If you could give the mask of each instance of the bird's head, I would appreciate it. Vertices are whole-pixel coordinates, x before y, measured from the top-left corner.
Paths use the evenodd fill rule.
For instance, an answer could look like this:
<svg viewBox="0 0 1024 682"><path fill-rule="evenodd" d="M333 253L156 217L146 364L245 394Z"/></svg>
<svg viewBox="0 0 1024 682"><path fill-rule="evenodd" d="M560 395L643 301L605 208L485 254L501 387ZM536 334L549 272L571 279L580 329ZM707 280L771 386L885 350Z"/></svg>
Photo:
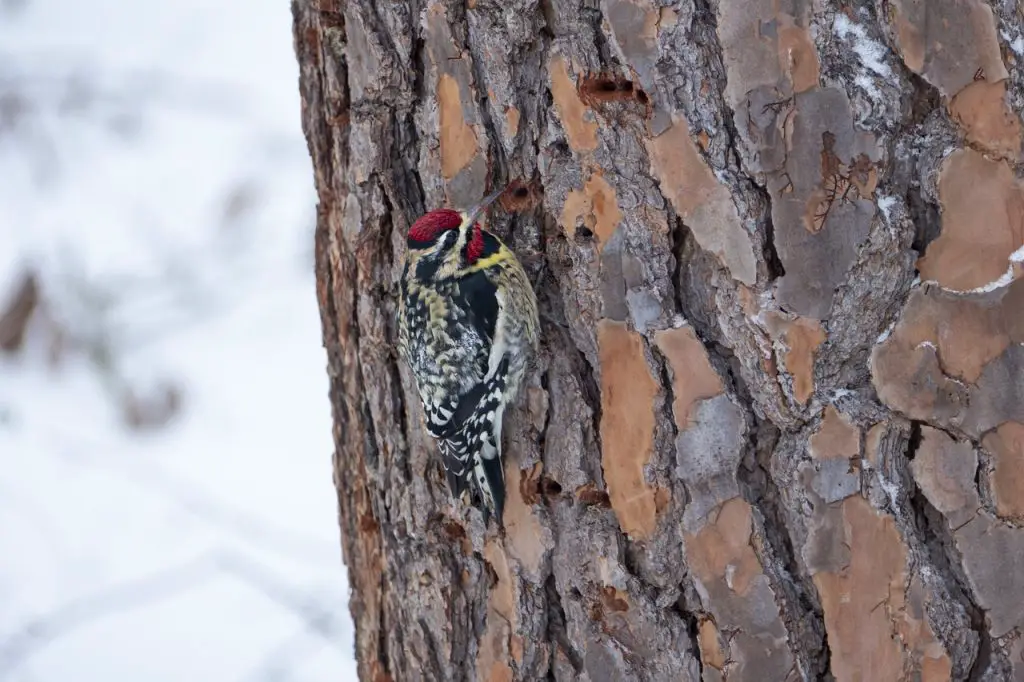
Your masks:
<svg viewBox="0 0 1024 682"><path fill-rule="evenodd" d="M428 212L415 221L408 232L407 241L410 259L427 264L440 276L448 275L475 262L483 253L485 244L483 232L477 220L491 204L505 191L499 190L488 196L469 211L463 212L447 208L437 209Z"/></svg>

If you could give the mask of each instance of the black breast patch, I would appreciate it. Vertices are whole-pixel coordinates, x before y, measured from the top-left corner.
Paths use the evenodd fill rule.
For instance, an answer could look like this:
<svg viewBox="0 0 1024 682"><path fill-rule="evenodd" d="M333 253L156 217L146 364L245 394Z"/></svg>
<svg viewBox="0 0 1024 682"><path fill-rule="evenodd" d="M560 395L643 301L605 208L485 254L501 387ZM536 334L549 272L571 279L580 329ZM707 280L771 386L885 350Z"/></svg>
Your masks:
<svg viewBox="0 0 1024 682"><path fill-rule="evenodd" d="M483 271L477 271L459 280L454 289L455 305L466 312L467 320L484 340L488 342L493 341L498 313L497 288Z"/></svg>

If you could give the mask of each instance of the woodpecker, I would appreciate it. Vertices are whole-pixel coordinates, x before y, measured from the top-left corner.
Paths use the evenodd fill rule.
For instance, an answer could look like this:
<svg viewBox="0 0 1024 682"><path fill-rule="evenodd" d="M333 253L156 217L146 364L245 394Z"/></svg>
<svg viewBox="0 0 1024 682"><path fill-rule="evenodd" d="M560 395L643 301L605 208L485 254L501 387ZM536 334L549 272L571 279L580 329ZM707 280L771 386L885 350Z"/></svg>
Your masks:
<svg viewBox="0 0 1024 682"><path fill-rule="evenodd" d="M467 212L444 208L430 211L415 221L407 233L407 252L402 274L398 318L399 351L412 370L425 415L426 428L438 444L451 496L469 501L482 512L485 526L493 513L501 527L505 495L502 449L502 420L505 410L517 397L530 358L537 351L539 325L536 295L518 258L496 235L480 227L476 219L503 193L503 189L486 197L481 203Z"/></svg>

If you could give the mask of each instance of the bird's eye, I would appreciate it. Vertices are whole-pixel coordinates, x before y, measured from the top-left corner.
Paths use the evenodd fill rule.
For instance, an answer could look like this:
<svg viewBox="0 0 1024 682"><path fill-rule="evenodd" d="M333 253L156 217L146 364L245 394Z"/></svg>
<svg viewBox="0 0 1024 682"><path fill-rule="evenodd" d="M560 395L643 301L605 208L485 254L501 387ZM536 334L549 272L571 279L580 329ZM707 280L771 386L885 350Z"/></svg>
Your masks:
<svg viewBox="0 0 1024 682"><path fill-rule="evenodd" d="M441 249L444 250L451 248L457 238L457 231L453 230L449 230L444 233L441 242Z"/></svg>

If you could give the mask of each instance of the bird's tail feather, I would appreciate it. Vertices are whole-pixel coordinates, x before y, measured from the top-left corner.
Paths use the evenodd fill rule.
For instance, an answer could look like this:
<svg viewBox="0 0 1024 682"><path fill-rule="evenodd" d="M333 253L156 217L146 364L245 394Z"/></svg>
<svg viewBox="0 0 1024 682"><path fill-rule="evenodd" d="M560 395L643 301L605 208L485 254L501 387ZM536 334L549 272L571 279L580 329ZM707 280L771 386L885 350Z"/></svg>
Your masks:
<svg viewBox="0 0 1024 682"><path fill-rule="evenodd" d="M501 526L505 499L505 483L499 444L494 444L495 434L489 431L484 432L481 440L473 440L467 444L467 434L462 430L438 441L450 491L454 498L459 498L468 492L470 503L482 512L485 526L493 514Z"/></svg>
<svg viewBox="0 0 1024 682"><path fill-rule="evenodd" d="M466 490L469 479L468 475L470 466L468 450L460 433L455 433L451 437L438 439L442 462L451 494L455 498L461 497Z"/></svg>
<svg viewBox="0 0 1024 682"><path fill-rule="evenodd" d="M505 499L505 484L501 448L503 404L509 358L504 356L498 371L473 391L472 401L466 400L460 404L448 425L449 430L438 440L451 492L457 499L469 486L474 505L483 513L485 526L493 513L501 526Z"/></svg>

